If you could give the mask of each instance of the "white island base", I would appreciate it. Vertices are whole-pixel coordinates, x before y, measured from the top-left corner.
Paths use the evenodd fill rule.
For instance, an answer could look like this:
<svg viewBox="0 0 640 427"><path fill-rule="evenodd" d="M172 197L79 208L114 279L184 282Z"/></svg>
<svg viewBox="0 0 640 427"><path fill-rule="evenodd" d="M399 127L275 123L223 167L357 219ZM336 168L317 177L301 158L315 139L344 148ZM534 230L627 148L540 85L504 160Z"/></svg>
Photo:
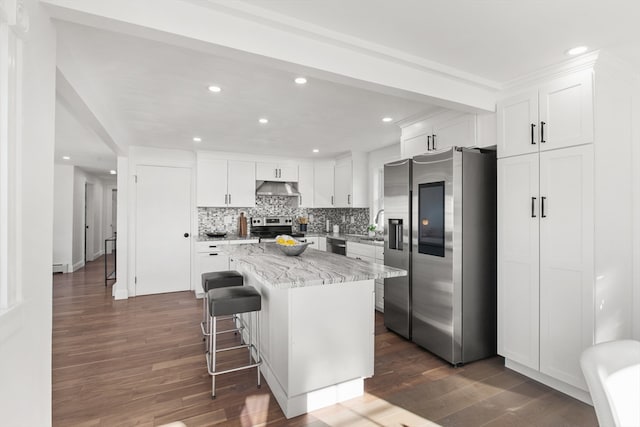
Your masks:
<svg viewBox="0 0 640 427"><path fill-rule="evenodd" d="M302 286L282 289L260 283L253 275L246 275L245 283L258 289L262 296L260 339L263 362L260 370L287 418L293 417L346 400L363 395L365 378L374 376L374 307L375 301L373 280Z"/></svg>

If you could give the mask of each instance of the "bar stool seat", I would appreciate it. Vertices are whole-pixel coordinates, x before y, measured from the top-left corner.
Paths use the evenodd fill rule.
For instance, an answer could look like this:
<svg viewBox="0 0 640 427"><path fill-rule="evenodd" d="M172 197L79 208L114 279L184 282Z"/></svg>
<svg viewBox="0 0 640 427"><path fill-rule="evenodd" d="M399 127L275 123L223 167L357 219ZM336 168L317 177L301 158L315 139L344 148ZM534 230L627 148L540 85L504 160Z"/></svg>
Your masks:
<svg viewBox="0 0 640 427"><path fill-rule="evenodd" d="M231 286L243 286L243 278L242 274L234 270L228 270L226 271L220 271L203 273L201 276L202 283L202 287L205 293L212 289L217 288Z"/></svg>
<svg viewBox="0 0 640 427"><path fill-rule="evenodd" d="M262 362L260 354L260 332L259 313L261 309L261 294L254 288L250 286L233 286L229 287L211 289L207 294L209 318L209 350L206 355L208 372L212 377L212 399L215 398L215 377L222 374L257 367L257 386L260 387L260 372L259 367ZM246 337L241 337L244 344L218 349L216 345L216 321L219 316L228 316L236 315L236 322L244 324L239 330L247 332ZM216 353L223 351L233 350L247 348L249 352L249 364L220 371L216 370ZM239 315L248 312L248 321ZM256 355L252 360L254 350Z"/></svg>
<svg viewBox="0 0 640 427"><path fill-rule="evenodd" d="M209 316L208 313L208 290L219 288L233 286L243 286L244 283L242 274L234 270L227 270L225 271L208 272L201 275L202 287L205 293L205 297L203 299L203 319L200 326L204 342L209 334L207 320ZM218 333L229 332L229 331L223 331ZM236 331L234 328L230 331Z"/></svg>

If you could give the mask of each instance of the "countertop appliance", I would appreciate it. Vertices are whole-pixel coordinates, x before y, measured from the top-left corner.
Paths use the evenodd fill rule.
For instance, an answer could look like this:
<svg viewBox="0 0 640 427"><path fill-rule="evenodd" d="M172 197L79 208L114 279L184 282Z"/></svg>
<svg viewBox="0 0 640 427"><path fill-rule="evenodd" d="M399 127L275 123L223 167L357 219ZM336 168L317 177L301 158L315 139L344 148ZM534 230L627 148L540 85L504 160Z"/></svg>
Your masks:
<svg viewBox="0 0 640 427"><path fill-rule="evenodd" d="M293 227L294 219L291 217L267 217L253 218L250 219L251 229L251 236L259 238L261 242L274 242L277 235L286 234L296 238L301 238L305 236L304 233L297 232L293 232Z"/></svg>
<svg viewBox="0 0 640 427"><path fill-rule="evenodd" d="M455 147L384 165L385 212L387 221L385 229L385 264L410 271L407 277L385 279L385 325L389 328L456 366L496 354L496 161L495 152Z"/></svg>
<svg viewBox="0 0 640 427"><path fill-rule="evenodd" d="M341 255L346 255L346 240L343 238L327 236L326 241L327 251L333 253Z"/></svg>

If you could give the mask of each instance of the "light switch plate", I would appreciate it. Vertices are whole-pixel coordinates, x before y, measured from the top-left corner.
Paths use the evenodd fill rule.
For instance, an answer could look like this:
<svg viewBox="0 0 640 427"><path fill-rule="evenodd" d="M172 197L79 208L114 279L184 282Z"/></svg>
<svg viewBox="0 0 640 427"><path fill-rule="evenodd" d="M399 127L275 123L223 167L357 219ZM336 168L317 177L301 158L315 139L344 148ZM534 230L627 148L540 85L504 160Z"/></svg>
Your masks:
<svg viewBox="0 0 640 427"><path fill-rule="evenodd" d="M226 216L224 216L224 224L229 225L232 223L232 217L228 215Z"/></svg>

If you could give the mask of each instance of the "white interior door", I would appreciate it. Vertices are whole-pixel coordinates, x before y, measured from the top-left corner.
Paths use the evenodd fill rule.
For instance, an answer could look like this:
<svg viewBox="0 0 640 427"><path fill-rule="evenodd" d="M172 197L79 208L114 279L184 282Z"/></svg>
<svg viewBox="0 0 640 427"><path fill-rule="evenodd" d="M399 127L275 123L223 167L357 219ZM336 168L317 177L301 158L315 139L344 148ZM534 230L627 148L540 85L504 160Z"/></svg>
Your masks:
<svg viewBox="0 0 640 427"><path fill-rule="evenodd" d="M539 236L538 153L506 158L498 160L498 354L536 370L539 369Z"/></svg>
<svg viewBox="0 0 640 427"><path fill-rule="evenodd" d="M190 256L191 240L189 235L191 228L191 170L187 168L151 166L139 166L137 170L136 205L136 294L141 295L190 290Z"/></svg>
<svg viewBox="0 0 640 427"><path fill-rule="evenodd" d="M540 371L575 386L586 389L579 363L579 357L583 350L593 343L593 286L593 255L594 201L593 146L588 145L540 153L540 195L544 202L544 210L541 204L540 235Z"/></svg>

